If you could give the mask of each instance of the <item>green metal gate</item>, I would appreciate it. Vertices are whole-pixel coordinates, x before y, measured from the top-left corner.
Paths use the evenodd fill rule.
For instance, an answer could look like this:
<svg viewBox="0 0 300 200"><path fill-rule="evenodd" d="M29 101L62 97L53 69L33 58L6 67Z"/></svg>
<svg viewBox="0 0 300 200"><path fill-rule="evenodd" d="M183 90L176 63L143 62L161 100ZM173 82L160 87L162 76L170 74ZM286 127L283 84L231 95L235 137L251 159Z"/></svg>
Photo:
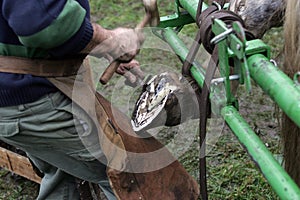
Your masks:
<svg viewBox="0 0 300 200"><path fill-rule="evenodd" d="M229 59L235 60L234 64L239 65L240 71L238 75L241 83L246 85L247 90L251 90L250 78L258 84L299 127L300 125L300 92L294 81L277 68L270 60L270 48L264 43L258 39L247 41L237 37L235 33L242 30L236 25L234 31L228 29L223 21L215 19L212 26L212 30L216 36L222 36L221 40L217 43L219 51L219 68L225 85L226 97L216 99L217 109L212 111L222 116L235 135L257 165L271 186L281 199L300 199L300 190L295 183L281 166L275 159L260 139L241 116L238 111L235 100L230 91L230 86ZM176 0L177 12L172 15L161 17L161 21L158 27L162 30L154 33L159 37L166 41L183 62L186 58L189 50L178 36L178 32L187 24L195 22L198 4L197 0ZM205 79L205 70L195 62L190 70L192 75L200 87L203 87ZM218 88L211 88L211 98L218 95ZM202 10L208 9L208 5L203 2Z"/></svg>

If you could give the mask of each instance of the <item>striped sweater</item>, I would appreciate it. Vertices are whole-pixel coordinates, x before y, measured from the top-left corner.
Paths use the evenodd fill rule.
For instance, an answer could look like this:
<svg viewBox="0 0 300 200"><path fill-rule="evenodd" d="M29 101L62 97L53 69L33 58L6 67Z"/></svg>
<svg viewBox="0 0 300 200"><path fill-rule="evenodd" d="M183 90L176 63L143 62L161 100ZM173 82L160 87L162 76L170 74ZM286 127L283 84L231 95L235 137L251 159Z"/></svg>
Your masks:
<svg viewBox="0 0 300 200"><path fill-rule="evenodd" d="M89 5L88 0L0 0L1 5L0 26L0 55L9 56L16 56L29 58L50 59L58 59L76 55L88 44L92 37L93 33L93 29L89 19ZM49 81L44 78L34 76L27 74L0 73L0 107L17 105L32 102L46 94L57 90Z"/></svg>

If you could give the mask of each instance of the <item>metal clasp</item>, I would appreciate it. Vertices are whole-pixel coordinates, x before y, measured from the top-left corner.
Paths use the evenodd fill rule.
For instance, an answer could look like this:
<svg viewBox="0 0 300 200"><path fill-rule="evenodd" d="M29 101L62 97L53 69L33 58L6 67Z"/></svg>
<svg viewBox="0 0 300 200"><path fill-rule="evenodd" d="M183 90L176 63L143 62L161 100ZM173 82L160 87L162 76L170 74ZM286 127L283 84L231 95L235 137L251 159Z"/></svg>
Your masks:
<svg viewBox="0 0 300 200"><path fill-rule="evenodd" d="M219 78L212 79L211 84L212 85L214 85L225 82L225 78L223 77ZM230 75L229 78L230 81L235 80L237 80L241 77L238 75Z"/></svg>
<svg viewBox="0 0 300 200"><path fill-rule="evenodd" d="M235 31L231 28L230 28L226 30L213 38L210 42L212 44L216 44L227 38L227 36L234 32Z"/></svg>

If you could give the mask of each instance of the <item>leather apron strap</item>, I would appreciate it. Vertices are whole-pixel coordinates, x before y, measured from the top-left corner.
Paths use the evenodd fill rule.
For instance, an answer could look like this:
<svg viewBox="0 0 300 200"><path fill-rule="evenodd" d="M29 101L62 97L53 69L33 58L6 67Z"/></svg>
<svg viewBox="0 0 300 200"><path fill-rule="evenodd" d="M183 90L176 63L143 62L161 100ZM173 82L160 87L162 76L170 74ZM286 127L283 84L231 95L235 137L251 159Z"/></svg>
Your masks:
<svg viewBox="0 0 300 200"><path fill-rule="evenodd" d="M188 174L184 168L161 143L151 136L145 138L137 135L133 130L131 126L130 119L116 108L100 94L91 87L91 79L88 60L86 59L79 73L76 77L67 77L49 78L49 80L81 107L86 111L97 124L100 145L107 159L108 165L107 173L113 189L118 199L124 199L129 200L142 199L146 200L151 199L198 199L199 191L196 181ZM172 160L167 166L161 166L165 160Z"/></svg>
<svg viewBox="0 0 300 200"><path fill-rule="evenodd" d="M80 67L83 61L84 57L73 58L60 60L38 59L32 59L20 57L8 56L0 56L0 72L14 73L19 74L30 74L35 76L50 77L58 77L75 75Z"/></svg>

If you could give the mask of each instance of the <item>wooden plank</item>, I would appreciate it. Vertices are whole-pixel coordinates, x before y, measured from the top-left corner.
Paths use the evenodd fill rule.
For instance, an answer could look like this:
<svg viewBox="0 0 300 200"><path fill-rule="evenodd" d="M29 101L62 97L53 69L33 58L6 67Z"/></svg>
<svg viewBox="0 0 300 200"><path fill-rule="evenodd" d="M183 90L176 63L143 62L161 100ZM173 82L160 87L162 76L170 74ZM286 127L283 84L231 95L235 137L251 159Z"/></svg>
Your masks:
<svg viewBox="0 0 300 200"><path fill-rule="evenodd" d="M35 173L31 164L27 157L19 155L19 154L13 152L2 147L0 147L0 167L4 168L14 173L24 177L30 180L40 184L41 180L41 178Z"/></svg>

